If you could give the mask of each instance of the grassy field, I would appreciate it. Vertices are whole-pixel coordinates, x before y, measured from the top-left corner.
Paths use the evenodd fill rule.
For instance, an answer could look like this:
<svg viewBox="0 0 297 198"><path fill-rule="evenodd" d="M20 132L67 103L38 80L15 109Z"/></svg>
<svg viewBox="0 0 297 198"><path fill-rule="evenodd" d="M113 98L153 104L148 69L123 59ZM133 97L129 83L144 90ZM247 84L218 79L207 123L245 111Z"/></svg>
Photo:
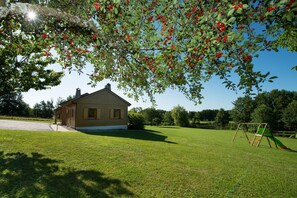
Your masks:
<svg viewBox="0 0 297 198"><path fill-rule="evenodd" d="M33 121L42 122L46 122L50 123L53 122L53 119L42 118L32 117L25 117L9 116L5 116L1 115L0 117L0 121L2 119L8 120L12 120L27 121Z"/></svg>
<svg viewBox="0 0 297 198"><path fill-rule="evenodd" d="M265 139L259 148L250 146L246 140L238 137L234 143L231 142L234 131L227 131L170 127L147 127L145 131L117 131L90 133L74 132L44 132L0 130L0 197L297 197L297 153L269 147ZM297 151L297 139L291 139L279 138L284 144L292 149Z"/></svg>

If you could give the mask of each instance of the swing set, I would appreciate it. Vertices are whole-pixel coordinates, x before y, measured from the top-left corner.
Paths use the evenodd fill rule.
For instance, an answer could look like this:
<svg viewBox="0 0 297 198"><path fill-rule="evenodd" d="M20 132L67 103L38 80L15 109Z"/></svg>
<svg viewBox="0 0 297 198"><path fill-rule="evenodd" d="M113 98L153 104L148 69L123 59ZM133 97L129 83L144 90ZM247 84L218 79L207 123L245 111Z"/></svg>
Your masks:
<svg viewBox="0 0 297 198"><path fill-rule="evenodd" d="M239 131L242 130L243 134L244 134L243 138L246 138L249 143L253 146L255 142L257 142L256 147L260 147L259 146L264 136L267 140L270 147L271 149L272 147L270 141L271 139L274 143L276 148L277 148L284 145L282 143L280 144L270 131L267 123L239 123L236 131L233 137L232 141L234 142L235 139ZM249 133L250 134L253 133L253 138L249 137Z"/></svg>

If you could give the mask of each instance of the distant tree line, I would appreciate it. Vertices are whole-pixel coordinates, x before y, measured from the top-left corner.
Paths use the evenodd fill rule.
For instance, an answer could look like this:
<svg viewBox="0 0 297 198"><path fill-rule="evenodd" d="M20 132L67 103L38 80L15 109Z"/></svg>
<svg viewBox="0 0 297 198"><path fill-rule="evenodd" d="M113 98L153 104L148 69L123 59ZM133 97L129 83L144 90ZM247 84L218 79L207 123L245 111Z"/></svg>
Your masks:
<svg viewBox="0 0 297 198"><path fill-rule="evenodd" d="M237 99L234 103L234 107L231 112L231 116L234 122L238 123L243 122L264 122L268 123L271 129L276 131L285 130L297 130L297 92L288 91L284 90L273 90L270 92L265 92L258 94L255 98L247 97L241 97Z"/></svg>
<svg viewBox="0 0 297 198"><path fill-rule="evenodd" d="M229 111L225 111L224 109L217 110L213 110L209 109L195 112L195 111L188 111L183 107L177 104L172 110L168 111L163 110L154 108L154 107L143 109L140 107L132 108L129 112L129 116L131 123L131 128L137 128L132 124L136 121L133 120L136 116L138 121L141 120L142 126L139 121L136 123L140 124L141 128L145 125L152 125L159 126L157 125L172 126L190 127L209 128L224 128L229 123L230 119L230 115Z"/></svg>
<svg viewBox="0 0 297 198"><path fill-rule="evenodd" d="M66 101L59 97L56 104L54 104L53 100L51 100L46 101L44 100L40 102L35 104L32 109L27 103L23 102L23 97L21 93L11 93L9 94L5 94L0 96L0 115L7 116L12 116L29 117L48 118L52 118L54 114L54 109L58 107L58 106L61 102ZM67 100L72 98L72 96L68 96Z"/></svg>
<svg viewBox="0 0 297 198"><path fill-rule="evenodd" d="M151 108L142 109L141 107L133 108L129 111L129 127L136 129L143 129L145 125L160 125L189 127L210 128L228 129L236 127L238 123L245 122L267 122L272 130L280 131L283 130L297 130L297 92L282 90L273 90L270 92L264 92L259 94L253 98L249 96L241 97L237 98L233 103L233 107L231 110L217 109L214 110L208 109L200 111L188 111L183 107L179 105L174 107L169 112L161 109ZM65 100L59 97L55 105L53 100L39 102L35 104L32 109L27 103L23 101L22 93L12 93L10 94L5 94L0 96L0 115L29 117L52 118L54 114L54 109L57 108L59 104ZM72 98L74 96L69 96L67 100Z"/></svg>
<svg viewBox="0 0 297 198"><path fill-rule="evenodd" d="M186 111L185 108L179 105L168 111L160 109L150 108L142 109L141 107L133 108L129 111L129 116L133 114L137 116L139 121L140 119L143 125L161 125L193 127L204 128L233 129L235 129L238 123L245 122L267 122L272 130L297 130L297 92L293 92L284 90L273 90L270 92L264 92L259 94L253 98L248 96L244 97L240 97L235 101L233 103L233 107L231 110L217 109L214 110L208 109L200 111Z"/></svg>

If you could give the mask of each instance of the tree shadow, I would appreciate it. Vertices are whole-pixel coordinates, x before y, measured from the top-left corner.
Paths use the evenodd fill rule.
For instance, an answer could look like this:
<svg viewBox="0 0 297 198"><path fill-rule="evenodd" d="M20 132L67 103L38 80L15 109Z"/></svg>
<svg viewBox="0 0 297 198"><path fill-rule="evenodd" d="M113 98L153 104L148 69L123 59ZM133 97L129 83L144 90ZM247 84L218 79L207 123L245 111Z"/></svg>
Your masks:
<svg viewBox="0 0 297 198"><path fill-rule="evenodd" d="M136 196L126 188L128 184L124 183L119 180L105 177L104 174L98 171L90 170L83 170L61 169L58 164L62 162L62 161L47 158L40 154L36 153L32 153L31 156L20 152L14 153L5 153L1 150L0 155L0 197L108 197L114 197L127 196L131 197Z"/></svg>
<svg viewBox="0 0 297 198"><path fill-rule="evenodd" d="M167 143L175 144L177 143L165 140L169 137L160 134L160 132L152 130L117 130L99 131L93 131L90 130L86 131L80 131L80 132L91 135L106 136L115 137L128 138L141 140L154 141L166 142Z"/></svg>

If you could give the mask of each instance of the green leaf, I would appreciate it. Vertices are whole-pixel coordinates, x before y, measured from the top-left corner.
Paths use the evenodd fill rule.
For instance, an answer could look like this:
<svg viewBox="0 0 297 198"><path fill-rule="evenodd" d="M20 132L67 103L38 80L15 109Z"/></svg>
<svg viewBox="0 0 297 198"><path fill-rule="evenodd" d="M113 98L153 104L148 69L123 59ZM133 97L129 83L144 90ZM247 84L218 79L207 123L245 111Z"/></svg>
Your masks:
<svg viewBox="0 0 297 198"><path fill-rule="evenodd" d="M116 8L114 8L114 12L117 16L118 13L118 9Z"/></svg>
<svg viewBox="0 0 297 198"><path fill-rule="evenodd" d="M287 20L291 22L292 20L292 15L291 14L287 14L286 17Z"/></svg>
<svg viewBox="0 0 297 198"><path fill-rule="evenodd" d="M193 51L193 48L188 48L187 52L188 51L189 52Z"/></svg>
<svg viewBox="0 0 297 198"><path fill-rule="evenodd" d="M219 13L217 16L217 20L220 21L221 21L222 17L223 16Z"/></svg>
<svg viewBox="0 0 297 198"><path fill-rule="evenodd" d="M233 24L236 19L236 17L232 17L226 22L229 24Z"/></svg>
<svg viewBox="0 0 297 198"><path fill-rule="evenodd" d="M233 7L228 11L227 16L230 16L228 17L232 16L235 10Z"/></svg>
<svg viewBox="0 0 297 198"><path fill-rule="evenodd" d="M241 8L246 9L248 8L248 5L247 4L243 4L243 7Z"/></svg>
<svg viewBox="0 0 297 198"><path fill-rule="evenodd" d="M277 76L273 76L269 78L270 80L278 78Z"/></svg>
<svg viewBox="0 0 297 198"><path fill-rule="evenodd" d="M292 70L296 70L297 72L297 66L295 66L290 69Z"/></svg>

